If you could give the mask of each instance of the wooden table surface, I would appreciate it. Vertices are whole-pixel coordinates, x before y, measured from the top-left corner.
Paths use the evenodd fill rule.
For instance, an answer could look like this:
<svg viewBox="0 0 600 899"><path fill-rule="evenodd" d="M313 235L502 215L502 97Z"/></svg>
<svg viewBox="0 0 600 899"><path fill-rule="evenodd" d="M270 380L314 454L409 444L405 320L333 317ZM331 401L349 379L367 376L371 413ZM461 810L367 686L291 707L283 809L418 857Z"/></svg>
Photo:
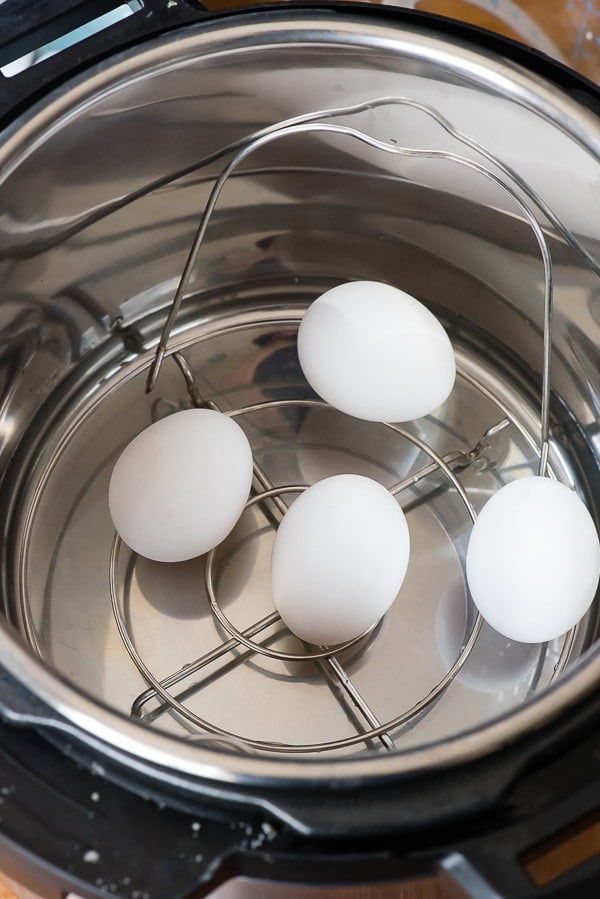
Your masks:
<svg viewBox="0 0 600 899"><path fill-rule="evenodd" d="M470 0L385 0L391 5L408 7L452 17L488 28L543 50L600 84L600 0ZM330 896L340 899L450 899L450 895L434 880L412 884L375 888L358 887L334 891L309 891L310 899L326 899ZM273 890L262 889L254 894L253 899L300 899L300 890L277 888ZM204 0L208 9L254 4L257 0ZM235 884L215 893L215 899L235 899L236 893ZM15 894L0 881L0 899L16 899ZM30 898L22 893L23 899Z"/></svg>
<svg viewBox="0 0 600 899"><path fill-rule="evenodd" d="M445 892L435 881L429 879L419 883L377 887L356 887L331 891L322 891L316 888L309 891L279 885L268 887L263 885L251 890L246 884L240 889L234 882L221 888L214 893L211 899L455 899L456 894L451 895ZM31 893L19 891L19 898L0 881L0 899L34 899ZM159 899L171 899L166 896Z"/></svg>
<svg viewBox="0 0 600 899"><path fill-rule="evenodd" d="M345 889L337 889L333 892L314 889L310 891L283 887L279 885L270 888L261 886L251 892L244 886L243 890L239 890L234 883L216 891L210 899L331 899L380 899L455 899L456 894L451 895L442 890L434 880L429 880L419 883L378 887L356 887ZM0 899L30 899L31 894L19 892L19 898L0 882ZM171 899L166 896L159 899Z"/></svg>

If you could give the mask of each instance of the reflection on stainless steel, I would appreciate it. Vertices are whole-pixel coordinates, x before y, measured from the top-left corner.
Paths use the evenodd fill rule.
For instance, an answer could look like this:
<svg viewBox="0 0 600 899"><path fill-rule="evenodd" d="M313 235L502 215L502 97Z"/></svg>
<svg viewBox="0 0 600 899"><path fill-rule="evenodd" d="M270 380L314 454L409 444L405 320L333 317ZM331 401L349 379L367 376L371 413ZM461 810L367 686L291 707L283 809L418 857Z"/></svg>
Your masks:
<svg viewBox="0 0 600 899"><path fill-rule="evenodd" d="M547 470L582 494L597 517L600 489L597 421L600 375L593 361L599 340L596 186L599 182L600 127L584 109L506 63L420 33L348 17L242 16L173 41L167 36L50 99L0 145L1 234L0 373L1 492L5 530L2 559L4 612L33 652L24 653L9 629L0 631L2 657L64 716L165 770L242 780L338 776L375 777L480 754L551 717L598 680L597 609L564 639L520 654L499 637L465 652L476 621L464 582L463 563L470 522L455 483L427 453L426 445L444 462L476 511L499 486L526 473ZM214 557L215 589L222 612L252 647L230 636L213 615L201 565L162 567L120 554L114 558L122 628L149 674L135 666L112 615L107 571L114 540L105 497L111 466L123 446L155 417L201 402L229 412L250 409L240 419L254 449L256 493L276 491L268 508L257 501ZM275 620L268 590L268 562L275 523L286 507L280 490L342 471L370 474L403 498L415 551L402 595L372 634L328 660L289 660L304 650ZM459 370L456 389L442 410L407 427L413 442L386 426L371 428L318 404L299 371L294 346L298 321L313 298L334 283L355 278L390 281L425 301L444 322L456 348ZM265 140L227 179L188 282L157 389L148 397L144 388L165 318L226 152L232 159L255 134L276 135L281 121L304 126L281 140ZM381 152L349 136L350 129L407 154ZM329 108L337 126L314 129L315 117ZM306 760L294 747L337 747ZM552 285L554 315L551 330L545 317ZM543 338L552 331L552 368Z"/></svg>
<svg viewBox="0 0 600 899"><path fill-rule="evenodd" d="M117 626L129 654L137 667L166 705L205 730L243 743L245 737L223 731L195 715L184 705L170 696L167 689L241 645L256 653L277 659L294 662L300 661L327 660L330 665L330 673L347 693L371 726L371 730L362 733L357 738L340 741L324 741L318 744L297 746L280 743L269 743L247 740L248 746L258 749L283 752L313 752L339 748L379 736L387 749L393 749L394 745L387 732L409 721L435 700L457 675L471 652L482 624L481 617L477 616L458 656L441 682L428 692L427 696L412 708L385 725L379 722L334 655L364 639L364 634L342 646L290 653L271 649L264 643L256 643L252 637L279 621L279 616L268 616L243 633L236 628L222 611L217 599L214 584L214 551L207 555L205 580L208 597L214 615L232 639L158 683L137 652L120 607L119 590L116 575L119 565L118 557L121 541L116 536L111 554L110 569L111 600ZM488 430L476 447L468 453L452 453L448 462L438 457L427 445L404 430L392 425L387 426L433 458L432 464L415 473L404 482L393 486L392 493L414 486L435 471L442 470L456 491L473 522L475 513L461 485L449 466L461 460L463 465L470 464L478 458L480 449L487 445L487 440L510 423L506 419ZM247 505L247 509L283 493L297 493L306 487L304 486L271 487L266 492L254 496ZM289 405L285 401L254 405L229 414L236 416L256 412L266 408ZM194 401L198 400L195 384L187 366L183 366L187 386L192 388ZM146 691L132 706L137 713L152 694ZM301 404L326 405L315 401L305 401Z"/></svg>
<svg viewBox="0 0 600 899"><path fill-rule="evenodd" d="M233 637L201 658L191 662L161 681L161 687L165 690L182 682L225 654L234 650L241 643L252 651L292 661L305 661L327 659L340 650L339 647L321 652L281 653L266 651L263 645L252 642L252 637L266 629L280 620L276 613L272 613L239 635L224 616L218 620ZM445 455L442 460L451 471L467 467L483 458L483 451L489 449L489 440L510 424L507 418L488 429L476 446L468 452L456 451ZM437 462L431 462L388 489L394 495L413 486L441 469ZM206 572L208 593L212 608L221 614L214 591L212 566L214 552L209 559ZM140 717L144 705L157 694L151 689L141 694L132 704L132 714ZM263 475L263 487L270 493L296 493L306 488L289 486L283 488L267 487L268 479ZM116 607L116 615L119 626L127 629L119 608L117 585L111 595ZM126 633L126 645L136 662L137 653L130 636ZM326 404L318 401L297 401L299 405L309 405L326 409ZM258 503L265 505L265 499L272 499L263 492L252 500L251 505ZM286 401L263 404L263 408L290 404ZM461 650L461 668L467 656L463 646ZM111 579L115 577L116 559L111 567ZM450 474L451 480L460 491L460 483ZM342 671L339 661L335 660L337 675ZM350 646L362 640L364 635L345 645ZM162 711L170 707L168 699ZM197 400L195 389L193 399ZM284 513L287 508L284 503Z"/></svg>
<svg viewBox="0 0 600 899"><path fill-rule="evenodd" d="M400 97L394 98L373 98L359 108L372 109L387 105L408 106L422 111L460 142L465 144L500 168L504 179L479 163L446 151L434 150L416 150L381 141L357 129L317 121L303 122L282 121L267 131L252 134L217 178L204 209L164 324L147 381L147 390L152 391L156 386L172 330L182 302L189 285L208 226L219 198L228 180L245 159L266 144L278 139L305 133L326 133L342 135L363 143L374 150L405 158L441 160L463 167L488 179L509 196L524 216L534 232L543 261L545 285L544 289L543 364L541 398L541 446L539 474L544 475L547 468L549 441L550 370L552 331L552 265L548 248L543 232L530 207L521 200L511 182L523 191L555 225L560 234L579 250L596 272L600 271L598 264L560 220L525 182L484 146L462 134L434 108ZM322 120L344 114L347 110L334 109L315 112L310 119Z"/></svg>
<svg viewBox="0 0 600 899"><path fill-rule="evenodd" d="M514 181L531 198L536 196L519 177L512 178L510 169L485 148L461 134L436 110L403 98L375 98L360 107L366 110L388 105L407 105L425 112L454 137L498 165L509 181L505 181L481 164L446 151L410 149L381 141L359 130L322 121L344 113L341 109L323 110L313 114L310 122L284 121L265 131L251 135L217 177L205 206L164 323L146 383L148 394L156 388L174 326L193 274L206 233L221 193L239 165L249 156L276 139L308 133L341 135L363 143L373 150L407 158L443 160L470 170L488 179L510 196L532 229L540 249L544 272L543 356L541 396L541 419L539 476L547 474L550 437L550 371L552 340L552 264L544 234L530 207L522 201L510 181ZM236 628L221 608L216 597L213 550L206 556L205 583L211 610L219 623L235 642L258 654L286 661L320 661L328 663L327 675L335 680L371 726L371 730L358 732L366 738L380 737L386 749L393 750L395 746L388 733L417 717L452 683L471 653L483 623L479 614L457 659L433 689L407 712L383 726L344 670L334 654L361 640L364 634L342 647L311 649L290 654L256 642ZM136 650L120 610L116 575L120 542L118 538L110 558L111 601L119 632L135 665L167 706L202 728L239 741L245 737L216 728L189 711L182 703L172 699L162 684L154 678ZM448 466L428 445L404 430L392 425L393 429L433 459L432 464L392 487L393 494L415 485L431 473L442 470L450 480L475 522L475 513L461 485ZM279 517L286 512L281 496L301 492L305 487L293 485L275 487L255 460L255 478L264 490L249 501L246 508L276 500ZM246 740L252 748L283 752L330 750L353 744L347 739L299 745L286 743ZM218 409L217 404L203 399L191 369L181 353L175 353L175 359L183 375L193 404ZM511 422L506 418L488 429L476 446L467 455L456 451L448 456L454 464L461 459L476 460L488 440ZM541 200L540 205L570 243L597 267L596 262ZM555 668L555 674L565 664L573 639L571 631ZM262 404L254 404L230 414L243 415L260 410ZM543 651L533 680L537 683L543 669ZM286 405L284 401L271 401L264 408ZM195 661L192 665L194 672L204 666ZM207 655L205 664L213 658L214 652ZM263 629L259 621L252 630Z"/></svg>

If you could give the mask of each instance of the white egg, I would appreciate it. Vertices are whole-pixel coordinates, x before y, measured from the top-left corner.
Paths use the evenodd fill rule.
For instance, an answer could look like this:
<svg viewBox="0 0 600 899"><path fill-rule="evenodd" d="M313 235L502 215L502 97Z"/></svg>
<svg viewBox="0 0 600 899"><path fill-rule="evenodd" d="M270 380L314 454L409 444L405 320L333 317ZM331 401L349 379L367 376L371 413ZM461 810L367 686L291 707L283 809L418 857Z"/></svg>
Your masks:
<svg viewBox="0 0 600 899"><path fill-rule="evenodd" d="M467 580L474 601L485 620L500 633L512 640L533 643L549 641L566 632L580 620L593 600L600 576L600 543L591 515L579 497L565 485L548 478L526 477L507 484L488 500L472 529L466 557Z"/></svg>
<svg viewBox="0 0 600 899"><path fill-rule="evenodd" d="M357 637L379 621L395 599L404 579L409 559L410 539L405 516L396 499L379 483L364 476L345 474L322 479L296 498L279 525L272 554L272 586L275 605L284 622L300 638L312 644L335 645Z"/></svg>
<svg viewBox="0 0 600 899"><path fill-rule="evenodd" d="M412 420L429 414L447 399L454 385L456 369L452 345L442 325L424 305L405 292L384 283L368 281L357 281L339 285L326 292L313 302L304 315L298 334L298 353L303 374L316 393L331 405L348 414L365 420L398 422Z"/></svg>
<svg viewBox="0 0 600 899"><path fill-rule="evenodd" d="M152 560L167 562L183 561L205 553L224 540L241 515L251 487L253 462L249 442L238 424L222 413L206 409L191 409L175 413L151 425L135 437L120 455L113 470L109 487L109 509L116 530L127 545L137 553Z"/></svg>

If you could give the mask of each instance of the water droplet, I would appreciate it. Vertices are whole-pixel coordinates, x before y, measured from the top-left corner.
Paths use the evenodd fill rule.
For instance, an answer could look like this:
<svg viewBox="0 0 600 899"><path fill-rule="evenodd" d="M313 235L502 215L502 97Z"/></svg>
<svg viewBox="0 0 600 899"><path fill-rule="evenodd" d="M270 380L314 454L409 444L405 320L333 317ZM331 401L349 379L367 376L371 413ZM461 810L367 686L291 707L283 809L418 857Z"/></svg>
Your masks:
<svg viewBox="0 0 600 899"><path fill-rule="evenodd" d="M272 840L277 836L277 832L273 826L268 822L263 822L261 825L261 829L263 833L268 840Z"/></svg>

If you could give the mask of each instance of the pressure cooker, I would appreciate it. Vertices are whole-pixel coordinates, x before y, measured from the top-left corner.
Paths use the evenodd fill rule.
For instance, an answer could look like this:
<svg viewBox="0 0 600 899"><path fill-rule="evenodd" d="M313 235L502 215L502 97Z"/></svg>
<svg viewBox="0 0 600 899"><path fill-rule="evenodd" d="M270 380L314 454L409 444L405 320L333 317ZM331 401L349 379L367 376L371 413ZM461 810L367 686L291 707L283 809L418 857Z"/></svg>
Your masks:
<svg viewBox="0 0 600 899"><path fill-rule="evenodd" d="M542 452L550 475L575 490L597 522L600 505L600 232L597 213L600 178L600 103L595 86L530 48L443 18L375 5L304 3L210 13L189 0L65 3L6 0L0 7L0 147L2 620L0 630L0 856L3 871L44 896L200 898L231 876L317 885L382 883L435 874L476 897L595 897L600 879L596 856L542 883L528 862L533 852L592 820L600 803L597 605L567 634L542 644L510 642L479 619L466 586L463 558L474 516L500 485L538 469ZM274 534L294 488L342 471L365 474L397 488L411 532L411 560L400 598L372 631L340 648L305 646L282 626L270 600L269 561ZM306 307L330 286L352 280L387 281L418 297L444 323L457 359L456 387L441 409L403 427L359 420L325 405L306 383L297 360L296 334ZM254 455L255 492L233 533L206 558L161 565L136 556L116 540L107 505L108 479L119 452L151 421L203 404L234 416L248 436Z"/></svg>

